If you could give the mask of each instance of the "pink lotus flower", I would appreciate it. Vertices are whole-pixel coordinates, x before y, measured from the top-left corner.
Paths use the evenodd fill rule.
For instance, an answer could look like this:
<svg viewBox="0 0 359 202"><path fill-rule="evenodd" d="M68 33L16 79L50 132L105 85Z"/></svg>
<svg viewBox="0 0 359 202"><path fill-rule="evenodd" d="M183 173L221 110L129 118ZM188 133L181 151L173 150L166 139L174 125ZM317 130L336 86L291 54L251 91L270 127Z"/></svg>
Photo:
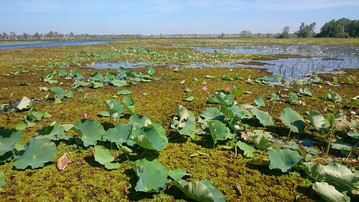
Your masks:
<svg viewBox="0 0 359 202"><path fill-rule="evenodd" d="M208 87L207 86L203 86L202 89L204 91L208 91Z"/></svg>
<svg viewBox="0 0 359 202"><path fill-rule="evenodd" d="M230 91L230 87L226 87L225 90L226 91Z"/></svg>
<svg viewBox="0 0 359 202"><path fill-rule="evenodd" d="M84 119L87 119L88 117L86 112L84 112L83 115Z"/></svg>

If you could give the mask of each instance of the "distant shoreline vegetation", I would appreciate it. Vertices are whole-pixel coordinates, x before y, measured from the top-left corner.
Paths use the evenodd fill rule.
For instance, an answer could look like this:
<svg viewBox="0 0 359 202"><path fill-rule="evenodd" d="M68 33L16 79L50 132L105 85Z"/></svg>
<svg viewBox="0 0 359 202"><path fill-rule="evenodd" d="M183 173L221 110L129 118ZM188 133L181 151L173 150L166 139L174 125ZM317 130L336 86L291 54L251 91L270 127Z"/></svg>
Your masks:
<svg viewBox="0 0 359 202"><path fill-rule="evenodd" d="M338 20L334 19L324 24L320 29L320 33L315 33L314 30L316 22L306 25L303 21L298 29L299 30L293 33L289 33L290 27L286 25L283 29L282 33L253 33L250 31L244 30L237 34L228 34L224 33L218 34L161 34L153 35L131 34L76 34L72 32L68 33L61 33L54 31L50 31L47 33L40 33L36 32L33 34L24 33L18 34L14 32L6 33L7 32L0 33L0 41L26 41L59 40L67 41L68 40L94 40L137 39L148 39L193 38L298 38L317 37L354 38L359 37L359 20L351 20L346 18L342 18Z"/></svg>

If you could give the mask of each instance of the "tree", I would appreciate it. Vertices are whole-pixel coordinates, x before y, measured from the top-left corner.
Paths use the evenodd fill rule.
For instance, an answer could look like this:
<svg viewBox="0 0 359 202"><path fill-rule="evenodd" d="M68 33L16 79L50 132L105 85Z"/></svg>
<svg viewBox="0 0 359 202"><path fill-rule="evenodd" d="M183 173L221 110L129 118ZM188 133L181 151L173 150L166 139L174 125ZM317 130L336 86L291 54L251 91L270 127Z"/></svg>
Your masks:
<svg viewBox="0 0 359 202"><path fill-rule="evenodd" d="M16 33L14 32L10 32L11 41L12 40L16 40L17 38Z"/></svg>
<svg viewBox="0 0 359 202"><path fill-rule="evenodd" d="M359 28L357 25L357 20L350 20L346 18L342 18L338 20L332 20L324 24L319 35L321 37L334 37L339 38L356 37L358 36Z"/></svg>
<svg viewBox="0 0 359 202"><path fill-rule="evenodd" d="M37 32L35 32L34 36L36 40L40 40L41 38L40 34Z"/></svg>
<svg viewBox="0 0 359 202"><path fill-rule="evenodd" d="M301 38L313 37L315 33L314 30L316 23L314 22L308 25L305 25L303 21L300 26L298 31L294 33L300 38L303 37Z"/></svg>
<svg viewBox="0 0 359 202"><path fill-rule="evenodd" d="M279 38L289 38L290 36L289 32L290 28L289 26L285 26L283 29L282 33L279 35Z"/></svg>

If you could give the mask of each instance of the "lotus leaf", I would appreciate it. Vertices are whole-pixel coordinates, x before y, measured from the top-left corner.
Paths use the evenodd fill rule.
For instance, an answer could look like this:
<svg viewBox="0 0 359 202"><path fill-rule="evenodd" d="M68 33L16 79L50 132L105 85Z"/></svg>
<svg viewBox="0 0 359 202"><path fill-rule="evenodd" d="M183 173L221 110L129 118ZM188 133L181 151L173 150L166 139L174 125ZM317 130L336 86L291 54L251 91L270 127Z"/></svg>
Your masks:
<svg viewBox="0 0 359 202"><path fill-rule="evenodd" d="M289 100L290 104L298 104L299 102L297 94L293 92L290 92L289 95Z"/></svg>
<svg viewBox="0 0 359 202"><path fill-rule="evenodd" d="M335 187L325 182L315 182L313 185L313 190L326 201L336 201L349 202L350 200L350 198L337 190L336 189Z"/></svg>
<svg viewBox="0 0 359 202"><path fill-rule="evenodd" d="M71 88L85 87L86 86L90 84L89 82L83 82L78 79L77 78L73 84L72 84Z"/></svg>
<svg viewBox="0 0 359 202"><path fill-rule="evenodd" d="M31 98L30 100L28 97L24 96L20 102L15 108L16 110L21 111L27 109L29 109L32 104Z"/></svg>
<svg viewBox="0 0 359 202"><path fill-rule="evenodd" d="M281 169L282 172L286 172L295 165L300 162L303 158L297 151L293 151L288 149L284 149L278 150L279 149L274 149L267 152L269 156L270 162L269 168L272 169Z"/></svg>
<svg viewBox="0 0 359 202"><path fill-rule="evenodd" d="M69 90L65 92L64 97L69 98L73 98L74 94L73 93L71 90Z"/></svg>
<svg viewBox="0 0 359 202"><path fill-rule="evenodd" d="M118 95L130 95L131 93L131 91L126 89L122 89L118 91L117 94Z"/></svg>
<svg viewBox="0 0 359 202"><path fill-rule="evenodd" d="M8 152L13 150L15 146L15 144L20 143L22 140L22 135L20 131L14 130L10 130L3 128L0 127L0 156L1 156Z"/></svg>
<svg viewBox="0 0 359 202"><path fill-rule="evenodd" d="M144 159L140 159L130 164L133 169L136 173L139 179L136 184L135 190L137 191L146 192L159 192L160 187L161 188L165 188L167 185L168 181L167 176L168 178L168 172L167 168L160 163L157 159L151 160Z"/></svg>
<svg viewBox="0 0 359 202"><path fill-rule="evenodd" d="M60 87L52 87L54 88L50 88L49 90L51 94L54 98L57 98L61 100L64 98L65 94L64 90Z"/></svg>
<svg viewBox="0 0 359 202"><path fill-rule="evenodd" d="M192 90L188 88L187 89L186 87L185 92L190 93L188 92L192 92Z"/></svg>
<svg viewBox="0 0 359 202"><path fill-rule="evenodd" d="M35 108L31 108L28 112L26 116L25 117L25 122L31 122L40 121L42 119L43 115L43 113L41 112L37 112Z"/></svg>
<svg viewBox="0 0 359 202"><path fill-rule="evenodd" d="M177 105L177 111L179 115L179 120L174 120L173 124L173 128L177 129L181 135L186 135L192 137L190 138L194 138L196 129L195 118L194 114L190 111L186 109L186 108L180 105Z"/></svg>
<svg viewBox="0 0 359 202"><path fill-rule="evenodd" d="M330 128L329 128L330 126L329 121L322 116L318 111L314 110L313 111L309 109L308 112L309 117L310 119L311 125L313 125L318 132L321 132L328 133Z"/></svg>
<svg viewBox="0 0 359 202"><path fill-rule="evenodd" d="M80 79L85 78L77 71L79 70L73 69L75 70L71 70L70 73L71 77L73 78Z"/></svg>
<svg viewBox="0 0 359 202"><path fill-rule="evenodd" d="M93 81L97 81L102 83L102 82L104 79L103 75L97 72L91 75L91 80Z"/></svg>
<svg viewBox="0 0 359 202"><path fill-rule="evenodd" d="M346 187L353 189L359 189L358 180L356 176L350 169L345 166L338 163L331 163L325 166L322 165L318 163L315 164L310 162L309 163L305 163L303 169L309 176L317 180L323 181L323 180L331 183L333 181L339 185L343 185Z"/></svg>
<svg viewBox="0 0 359 202"><path fill-rule="evenodd" d="M194 100L195 99L194 96L188 96L184 98L184 101L189 101L189 102Z"/></svg>
<svg viewBox="0 0 359 202"><path fill-rule="evenodd" d="M166 132L164 128L159 124L155 123L152 124L147 126L142 127L140 130L136 130L131 133L130 139L137 143L140 146L146 149L155 150L159 151L167 147L168 141L167 137L166 136Z"/></svg>
<svg viewBox="0 0 359 202"><path fill-rule="evenodd" d="M138 130L151 124L152 124L151 120L145 115L134 114L130 117L129 122L129 123L133 125L133 130Z"/></svg>
<svg viewBox="0 0 359 202"><path fill-rule="evenodd" d="M202 112L201 117L202 117L206 120L212 120L216 119L221 116L223 116L223 113L218 109L214 107L209 107L211 108L207 108Z"/></svg>
<svg viewBox="0 0 359 202"><path fill-rule="evenodd" d="M310 88L309 87L305 87L303 92L304 94L304 95L308 96L312 96L312 93Z"/></svg>
<svg viewBox="0 0 359 202"><path fill-rule="evenodd" d="M215 97L208 97L206 102L210 104L218 104L219 102L219 100Z"/></svg>
<svg viewBox="0 0 359 202"><path fill-rule="evenodd" d="M351 98L351 102L353 102L355 104L359 104L359 96L354 96L356 97Z"/></svg>
<svg viewBox="0 0 359 202"><path fill-rule="evenodd" d="M80 136L82 141L83 141L84 146L87 147L91 145L96 145L97 141L97 140L101 140L102 137L105 132L104 128L103 127L99 122L95 120L84 119L77 122L74 129Z"/></svg>
<svg viewBox="0 0 359 202"><path fill-rule="evenodd" d="M59 72L58 76L61 77L67 76L68 73L65 71L67 70L61 69Z"/></svg>
<svg viewBox="0 0 359 202"><path fill-rule="evenodd" d="M269 148L271 145L270 141L269 141L272 137L268 132L261 130L255 130L252 132L248 132L248 134L253 141L253 142L257 148L264 150Z"/></svg>
<svg viewBox="0 0 359 202"><path fill-rule="evenodd" d="M223 75L222 78L222 80L230 81L235 80L233 78L228 75Z"/></svg>
<svg viewBox="0 0 359 202"><path fill-rule="evenodd" d="M55 70L51 71L44 79L43 77L43 81L48 83L53 84L59 82L56 80L52 80L54 75L56 75L56 71Z"/></svg>
<svg viewBox="0 0 359 202"><path fill-rule="evenodd" d="M330 91L329 91L325 93L325 99L334 103L340 102L342 101L342 97L338 94L334 92Z"/></svg>
<svg viewBox="0 0 359 202"><path fill-rule="evenodd" d="M174 170L170 170L168 173L169 177L170 177L175 181L179 181L185 176L192 176L185 171L186 170L180 169L176 169Z"/></svg>
<svg viewBox="0 0 359 202"><path fill-rule="evenodd" d="M149 67L147 72L150 76L151 75L155 73L155 69L153 67Z"/></svg>
<svg viewBox="0 0 359 202"><path fill-rule="evenodd" d="M106 117L110 117L110 113L107 111L99 111L97 115L99 116Z"/></svg>
<svg viewBox="0 0 359 202"><path fill-rule="evenodd" d="M114 161L114 157L111 151L103 146L97 145L94 148L94 157L95 161L96 161L101 164L104 165L107 163Z"/></svg>
<svg viewBox="0 0 359 202"><path fill-rule="evenodd" d="M103 88L104 86L105 85L101 82L97 81L91 81L90 83L92 88L96 89L99 88Z"/></svg>
<svg viewBox="0 0 359 202"><path fill-rule="evenodd" d="M220 191L211 184L209 180L198 181L194 182L187 182L183 180L179 180L181 181L176 181L172 183L178 188L188 197L192 199L197 201L208 202L224 202L226 198L222 195Z"/></svg>
<svg viewBox="0 0 359 202"><path fill-rule="evenodd" d="M230 117L237 117L241 119L241 120L246 119L250 119L252 118L252 114L248 111L247 110L243 110L241 107L234 105L230 107L222 106L221 107L221 111L225 114Z"/></svg>
<svg viewBox="0 0 359 202"><path fill-rule="evenodd" d="M353 133L347 133L347 135L358 140L359 138L359 132L356 130L354 130Z"/></svg>
<svg viewBox="0 0 359 202"><path fill-rule="evenodd" d="M123 101L125 104L125 106L128 112L131 112L129 113L134 114L135 108L135 101L130 97L125 97L123 100Z"/></svg>
<svg viewBox="0 0 359 202"><path fill-rule="evenodd" d="M260 96L256 98L254 102L255 102L255 104L259 107L265 107L266 106L264 101L262 97Z"/></svg>
<svg viewBox="0 0 359 202"><path fill-rule="evenodd" d="M68 140L70 137L65 135L64 130L65 132L65 128L61 125L56 122L55 122L50 125L51 126L44 127L36 131L39 135L45 136L54 141L64 140Z"/></svg>
<svg viewBox="0 0 359 202"><path fill-rule="evenodd" d="M111 81L116 79L117 78L117 74L112 72L106 72L104 76L104 80L107 81Z"/></svg>
<svg viewBox="0 0 359 202"><path fill-rule="evenodd" d="M114 100L105 100L105 104L108 111L110 117L115 121L117 121L117 119L122 117L123 115L124 117L124 106L120 103Z"/></svg>
<svg viewBox="0 0 359 202"><path fill-rule="evenodd" d="M119 87L126 86L127 85L127 81L126 80L114 79L112 80L111 81L111 85L116 86L114 87Z"/></svg>
<svg viewBox="0 0 359 202"><path fill-rule="evenodd" d="M52 116L50 113L46 112L44 112L44 118L51 118Z"/></svg>
<svg viewBox="0 0 359 202"><path fill-rule="evenodd" d="M14 129L19 130L22 131L20 130L25 130L26 128L26 123L19 123L15 126L17 127Z"/></svg>
<svg viewBox="0 0 359 202"><path fill-rule="evenodd" d="M132 124L127 124L119 123L115 128L111 128L106 131L103 137L103 140L107 140L112 142L113 143L121 144L127 141L128 140L132 130Z"/></svg>
<svg viewBox="0 0 359 202"><path fill-rule="evenodd" d="M263 111L256 108L253 108L251 111L254 116L259 120L260 124L261 124L266 127L267 126L275 125L274 124L272 117L268 114L270 113Z"/></svg>
<svg viewBox="0 0 359 202"><path fill-rule="evenodd" d="M239 141L236 144L239 148L240 149L244 152L244 156L248 157L249 158L254 157L253 151L254 152L255 152L255 148L243 142Z"/></svg>
<svg viewBox="0 0 359 202"><path fill-rule="evenodd" d="M304 131L305 124L304 119L299 113L293 110L289 107L286 107L282 113L280 115L282 121L287 127L291 129L292 132L299 133L303 133Z"/></svg>
<svg viewBox="0 0 359 202"><path fill-rule="evenodd" d="M274 101L278 101L280 99L278 95L274 93L271 93L271 99L269 100Z"/></svg>
<svg viewBox="0 0 359 202"><path fill-rule="evenodd" d="M31 139L29 144L24 153L20 156L16 157L16 159L13 164L17 169L25 169L29 166L33 169L41 167L43 167L45 163L49 162L54 160L56 155L57 149L56 151L56 146L49 138L43 137L36 137Z"/></svg>
<svg viewBox="0 0 359 202"><path fill-rule="evenodd" d="M225 91L221 90L223 91L218 91L214 93L214 94L218 100L221 104L222 105L228 106L229 107L233 105L234 103L234 99L229 92Z"/></svg>
<svg viewBox="0 0 359 202"><path fill-rule="evenodd" d="M210 132L211 135L215 146L217 142L220 141L226 140L228 138L232 136L228 127L226 127L226 125L220 121L216 120L212 120L214 121L210 121L208 124Z"/></svg>
<svg viewBox="0 0 359 202"><path fill-rule="evenodd" d="M104 165L106 169L110 170L117 169L122 166L121 165L119 162L107 162L109 163L105 163L105 165Z"/></svg>

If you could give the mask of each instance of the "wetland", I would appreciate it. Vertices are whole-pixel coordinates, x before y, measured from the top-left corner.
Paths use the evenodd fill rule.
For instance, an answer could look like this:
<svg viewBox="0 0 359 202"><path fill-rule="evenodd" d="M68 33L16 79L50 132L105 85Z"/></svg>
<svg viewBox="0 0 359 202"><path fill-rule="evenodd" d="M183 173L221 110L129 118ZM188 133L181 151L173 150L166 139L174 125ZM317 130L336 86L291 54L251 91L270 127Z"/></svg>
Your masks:
<svg viewBox="0 0 359 202"><path fill-rule="evenodd" d="M358 200L358 158L359 100L358 39L159 39L155 40L126 40L99 44L50 47L37 47L0 50L0 187L2 200L110 200L177 201L199 200L206 201L270 201L319 200L326 197L333 197L338 200Z"/></svg>

